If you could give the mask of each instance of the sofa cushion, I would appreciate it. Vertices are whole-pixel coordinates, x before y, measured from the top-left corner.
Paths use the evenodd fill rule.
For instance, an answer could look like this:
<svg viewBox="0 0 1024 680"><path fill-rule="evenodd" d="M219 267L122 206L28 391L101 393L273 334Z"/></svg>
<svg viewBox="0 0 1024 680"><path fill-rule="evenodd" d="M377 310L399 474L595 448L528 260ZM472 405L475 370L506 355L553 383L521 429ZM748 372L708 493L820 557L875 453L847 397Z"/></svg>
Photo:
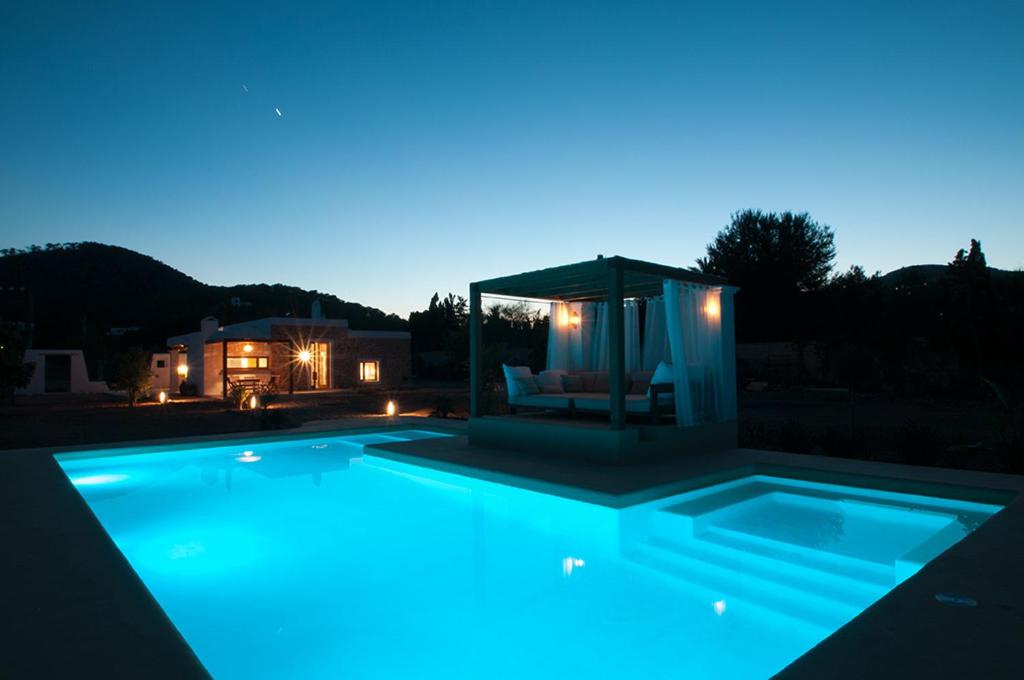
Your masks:
<svg viewBox="0 0 1024 680"><path fill-rule="evenodd" d="M505 378L509 398L520 395L516 383L516 378L532 378L532 372L528 366L510 366L503 364L502 367Z"/></svg>
<svg viewBox="0 0 1024 680"><path fill-rule="evenodd" d="M568 395L558 394L535 394L533 395L522 395L509 399L509 404L513 406L524 406L536 408L568 409L570 401Z"/></svg>
<svg viewBox="0 0 1024 680"><path fill-rule="evenodd" d="M595 372L594 375L593 387L591 391L605 393L609 393L609 376L608 372L602 371L600 372Z"/></svg>
<svg viewBox="0 0 1024 680"><path fill-rule="evenodd" d="M594 388L594 382L596 373L591 371L582 371L575 374L581 379L581 391L586 392L592 392L596 391Z"/></svg>
<svg viewBox="0 0 1024 680"><path fill-rule="evenodd" d="M583 381L581 376L577 375L562 375L561 380L564 393L565 392L583 392Z"/></svg>
<svg viewBox="0 0 1024 680"><path fill-rule="evenodd" d="M514 381L516 387L517 395L515 396L529 396L539 394L541 390L537 384L536 379L532 376L525 378L515 378Z"/></svg>
<svg viewBox="0 0 1024 680"><path fill-rule="evenodd" d="M630 376L631 379L628 394L635 395L647 395L653 376L653 371L634 371Z"/></svg>
<svg viewBox="0 0 1024 680"><path fill-rule="evenodd" d="M610 409L610 396L606 394L593 393L574 396L574 402L577 409L583 411L608 412ZM650 410L650 403L649 398L644 395L626 395L625 404L627 413L648 413Z"/></svg>
<svg viewBox="0 0 1024 680"><path fill-rule="evenodd" d="M563 387L562 380L563 375L568 372L557 368L556 370L549 370L541 371L536 377L536 382L540 392L547 394L559 394L565 391Z"/></svg>

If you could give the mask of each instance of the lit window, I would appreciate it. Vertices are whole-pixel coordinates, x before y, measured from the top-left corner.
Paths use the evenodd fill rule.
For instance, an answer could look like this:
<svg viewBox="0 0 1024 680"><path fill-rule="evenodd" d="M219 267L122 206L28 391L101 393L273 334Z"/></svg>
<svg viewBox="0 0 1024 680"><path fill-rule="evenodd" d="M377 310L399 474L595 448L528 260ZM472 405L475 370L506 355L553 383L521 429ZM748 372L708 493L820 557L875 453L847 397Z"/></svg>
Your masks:
<svg viewBox="0 0 1024 680"><path fill-rule="evenodd" d="M254 368L269 368L269 357L239 357L229 356L227 359L227 368L239 368L243 369Z"/></svg>
<svg viewBox="0 0 1024 680"><path fill-rule="evenodd" d="M372 361L359 361L359 378L361 382L379 382L379 361L374 360Z"/></svg>

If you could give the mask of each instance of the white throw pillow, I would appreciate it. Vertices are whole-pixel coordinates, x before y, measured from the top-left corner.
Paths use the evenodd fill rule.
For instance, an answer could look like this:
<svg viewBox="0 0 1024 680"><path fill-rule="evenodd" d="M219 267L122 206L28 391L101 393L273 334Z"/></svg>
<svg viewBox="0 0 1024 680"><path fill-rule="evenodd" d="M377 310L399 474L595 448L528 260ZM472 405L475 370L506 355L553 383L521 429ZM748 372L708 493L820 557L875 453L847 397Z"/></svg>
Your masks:
<svg viewBox="0 0 1024 680"><path fill-rule="evenodd" d="M516 379L527 379L533 377L531 369L527 366L510 366L502 364L502 366L506 382L508 394L510 398L519 396L523 394L516 383Z"/></svg>
<svg viewBox="0 0 1024 680"><path fill-rule="evenodd" d="M567 370L559 369L541 371L536 377L536 383L542 393L551 393L553 394L564 393L561 376L567 374Z"/></svg>
<svg viewBox="0 0 1024 680"><path fill-rule="evenodd" d="M650 382L651 385L660 384L670 384L674 383L674 371L672 365L660 360ZM647 392L647 397L651 398L651 390L649 386Z"/></svg>
<svg viewBox="0 0 1024 680"><path fill-rule="evenodd" d="M673 366L663 361L660 361L651 379L651 384L655 384L674 383L674 373Z"/></svg>

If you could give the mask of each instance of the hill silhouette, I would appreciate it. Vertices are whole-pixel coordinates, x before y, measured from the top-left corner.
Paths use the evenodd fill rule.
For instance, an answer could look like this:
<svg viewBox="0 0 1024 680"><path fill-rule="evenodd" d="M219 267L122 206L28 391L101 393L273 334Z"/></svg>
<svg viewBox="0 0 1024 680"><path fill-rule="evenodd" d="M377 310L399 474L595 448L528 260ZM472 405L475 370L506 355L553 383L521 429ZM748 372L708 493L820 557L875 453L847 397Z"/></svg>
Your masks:
<svg viewBox="0 0 1024 680"><path fill-rule="evenodd" d="M309 317L311 303L318 298L327 317L347 319L353 329L405 330L408 322L397 316L325 293L279 284L247 284L223 286L207 285L151 257L125 248L93 242L49 245L20 251L6 250L0 258L0 321L34 324L32 339L34 347L78 347L103 355L126 344L153 348L161 346L167 337L197 329L200 319L211 314L225 324L270 316ZM121 335L119 329L138 328Z"/></svg>
<svg viewBox="0 0 1024 680"><path fill-rule="evenodd" d="M930 284L938 283L948 272L948 266L943 264L923 264L905 266L887 273L881 277L882 282L888 285L900 285L925 283ZM987 269L992 277L999 280L1006 280L1020 277L1022 272L988 267Z"/></svg>

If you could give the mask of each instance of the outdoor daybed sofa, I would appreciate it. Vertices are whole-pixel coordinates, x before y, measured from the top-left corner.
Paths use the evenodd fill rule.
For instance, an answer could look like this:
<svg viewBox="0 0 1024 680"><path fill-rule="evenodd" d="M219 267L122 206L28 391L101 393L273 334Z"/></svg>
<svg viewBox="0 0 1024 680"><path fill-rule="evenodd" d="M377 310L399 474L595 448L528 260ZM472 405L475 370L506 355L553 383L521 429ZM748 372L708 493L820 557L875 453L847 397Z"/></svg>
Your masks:
<svg viewBox="0 0 1024 680"><path fill-rule="evenodd" d="M526 366L503 366L505 374L509 408L513 414L520 408L563 411L572 416L577 412L610 413L609 377L607 371L589 371L573 372L562 370L543 371L536 375ZM662 415L674 414L673 383L656 380L656 373L651 371L635 371L626 375L626 413L650 416L652 423L658 423Z"/></svg>

